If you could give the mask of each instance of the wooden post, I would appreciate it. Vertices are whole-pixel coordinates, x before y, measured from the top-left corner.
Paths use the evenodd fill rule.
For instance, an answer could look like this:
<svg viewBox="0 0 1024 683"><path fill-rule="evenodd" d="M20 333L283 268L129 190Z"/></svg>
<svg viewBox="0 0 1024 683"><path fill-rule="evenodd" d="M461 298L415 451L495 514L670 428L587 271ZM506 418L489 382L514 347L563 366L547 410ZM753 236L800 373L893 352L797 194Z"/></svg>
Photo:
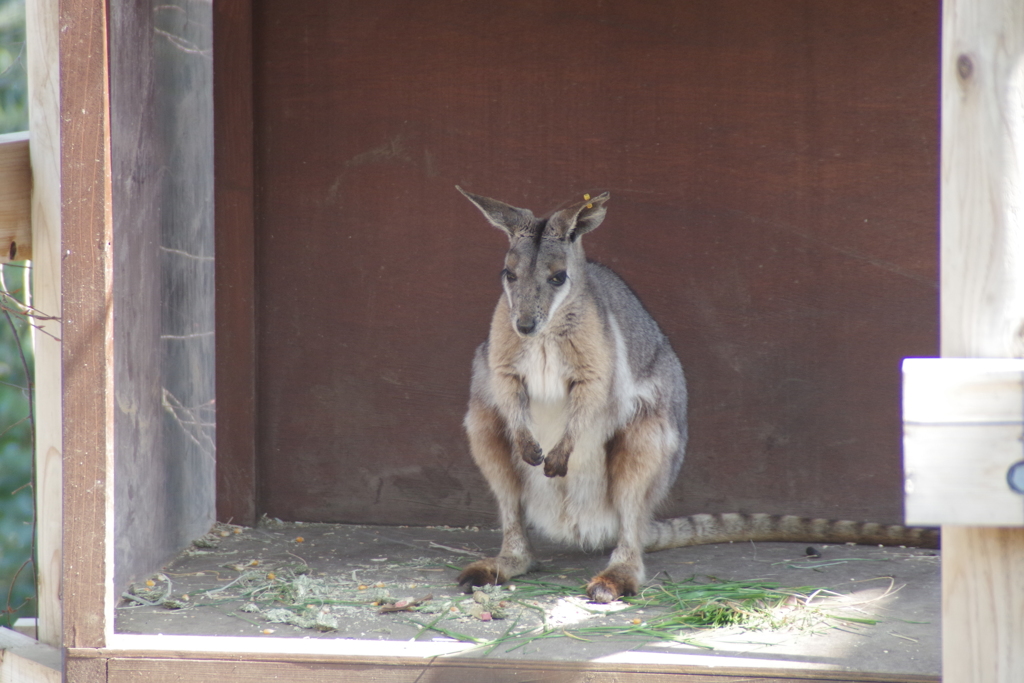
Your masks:
<svg viewBox="0 0 1024 683"><path fill-rule="evenodd" d="M36 536L38 640L54 647L61 646L61 616L60 593L61 567L62 481L61 332L59 318L61 314L60 148L59 35L58 0L34 0L26 5L29 101L32 181L31 215L33 252L33 304L40 312L58 319L38 321L43 330L34 334L35 374L35 464Z"/></svg>
<svg viewBox="0 0 1024 683"><path fill-rule="evenodd" d="M214 82L222 84L214 89L214 118L216 297L216 377L217 415L216 438L216 492L217 520L254 525L258 515L257 494L255 425L256 415L256 382L255 275L252 70L252 2L214 2Z"/></svg>
<svg viewBox="0 0 1024 683"><path fill-rule="evenodd" d="M63 644L65 648L101 648L112 631L113 598L113 344L111 176L109 105L108 17L106 0L60 0L60 80L61 230L63 414ZM69 662L67 680L89 680L82 670L72 675Z"/></svg>
<svg viewBox="0 0 1024 683"><path fill-rule="evenodd" d="M1024 0L945 0L942 57L941 278L942 356L947 357L1024 357ZM943 673L946 683L1019 683L1024 677L1024 528L943 526Z"/></svg>

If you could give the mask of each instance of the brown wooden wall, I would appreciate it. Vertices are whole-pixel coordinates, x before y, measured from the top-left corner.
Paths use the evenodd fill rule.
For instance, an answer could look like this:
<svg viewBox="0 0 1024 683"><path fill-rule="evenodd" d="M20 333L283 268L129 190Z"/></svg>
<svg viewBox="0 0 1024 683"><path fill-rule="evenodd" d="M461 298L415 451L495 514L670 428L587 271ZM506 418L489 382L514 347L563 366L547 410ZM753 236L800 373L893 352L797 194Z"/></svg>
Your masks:
<svg viewBox="0 0 1024 683"><path fill-rule="evenodd" d="M255 512L288 519L398 524L493 523L493 504L470 460L461 429L473 349L486 334L505 242L454 189L454 184L544 213L587 191L610 190L612 197L605 225L585 239L589 255L612 266L633 286L668 333L687 370L691 388L691 446L667 513L744 510L890 521L901 518L899 363L904 356L936 355L939 2L903 1L522 1L497 3L309 0L298 4L261 0L252 4L252 108L254 142L256 410L251 452L220 447L221 469L255 479ZM244 486L227 495L222 473L219 509L246 509ZM232 410L218 378L218 420ZM222 371L226 340L223 320L218 329ZM242 316L238 344L253 338Z"/></svg>
<svg viewBox="0 0 1024 683"><path fill-rule="evenodd" d="M209 529L214 520L215 485L214 366L213 83L211 47L211 5L184 0L151 0L109 4L110 159L111 167L113 357L114 413L114 532L115 582L118 592L130 581L148 575Z"/></svg>

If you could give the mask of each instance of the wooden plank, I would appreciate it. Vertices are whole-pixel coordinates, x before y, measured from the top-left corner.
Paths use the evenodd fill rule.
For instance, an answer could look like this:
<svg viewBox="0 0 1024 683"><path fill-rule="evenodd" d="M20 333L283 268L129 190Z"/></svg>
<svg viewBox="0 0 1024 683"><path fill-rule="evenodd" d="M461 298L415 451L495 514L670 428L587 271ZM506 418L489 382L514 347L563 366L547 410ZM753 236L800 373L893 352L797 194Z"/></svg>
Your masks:
<svg viewBox="0 0 1024 683"><path fill-rule="evenodd" d="M351 680L355 681L396 682L431 680L444 681L609 681L709 683L938 683L938 676L808 670L723 665L714 667L646 664L618 664L602 662L519 662L449 658L345 657L289 655L284 657L270 653L186 652L161 652L73 649L68 652L69 662L107 661L111 682L143 681L150 682L215 679L226 682L267 680L290 681Z"/></svg>
<svg viewBox="0 0 1024 683"><path fill-rule="evenodd" d="M217 516L218 520L253 525L257 518L255 418L256 396L254 192L252 82L252 9L249 0L214 3L214 128L216 273Z"/></svg>
<svg viewBox="0 0 1024 683"><path fill-rule="evenodd" d="M865 676L843 673L778 672L698 670L679 667L676 671L650 672L635 670L613 671L601 670L600 665L552 663L540 663L506 666L484 661L462 666L437 659L430 663L377 666L341 663L251 662L141 659L110 659L108 666L110 683L170 683L179 681L216 679L225 683L274 680L283 682L314 683L342 680L358 683L414 683L427 680L451 683L475 683L484 679L496 683L529 681L539 683L567 683L581 681L592 683L863 683L912 683L937 682L937 678L907 678L896 676Z"/></svg>
<svg viewBox="0 0 1024 683"><path fill-rule="evenodd" d="M113 391L112 240L106 0L62 0L60 22L60 128L63 316L62 354L64 419L63 424L63 644L67 647L102 647L113 611L112 578L113 523L112 496L114 395ZM68 680L90 680L70 676Z"/></svg>
<svg viewBox="0 0 1024 683"><path fill-rule="evenodd" d="M970 524L982 526L1024 526L1024 497L1009 486L1007 476L1010 467L1022 459L1021 440L1024 433L1024 360L1008 359L907 359L903 365L903 378L905 514L907 524L929 526L945 524Z"/></svg>
<svg viewBox="0 0 1024 683"><path fill-rule="evenodd" d="M31 196L31 173L28 132L0 134L0 263L31 258L31 225L30 218Z"/></svg>
<svg viewBox="0 0 1024 683"><path fill-rule="evenodd" d="M16 620L13 626L13 630L34 640L38 640L38 619L34 617L24 617Z"/></svg>
<svg viewBox="0 0 1024 683"><path fill-rule="evenodd" d="M983 358L928 358L924 359L906 359L903 364L903 423L926 424L976 424L1018 422L1024 421L1024 360Z"/></svg>
<svg viewBox="0 0 1024 683"><path fill-rule="evenodd" d="M974 527L947 526L942 529L943 661L943 680L947 683L1018 683L1024 679L1024 556L1024 529L981 529Z"/></svg>
<svg viewBox="0 0 1024 683"><path fill-rule="evenodd" d="M1012 465L1022 460L1021 442L1024 437L1024 425L1019 423L1008 425L905 425L904 454L905 460L906 524L921 526L937 526L945 524L968 524L980 526L1024 526L1024 496L1012 490L1007 483L1007 472Z"/></svg>
<svg viewBox="0 0 1024 683"><path fill-rule="evenodd" d="M941 345L943 357L1024 357L1024 233L1020 225L1024 184L1024 103L1021 64L1024 57L1024 3L1019 0L946 0L943 7L942 79L941 248ZM1009 683L1024 680L1024 600L1020 579L1024 562L1024 529L944 526L943 531L943 670L945 683Z"/></svg>
<svg viewBox="0 0 1024 683"><path fill-rule="evenodd" d="M61 603L60 599L62 499L62 436L61 307L60 152L59 35L59 0L36 0L26 4L26 38L28 54L29 124L32 137L30 148L32 172L32 282L33 306L50 319L36 320L41 329L34 334L36 548L38 640L53 646L61 645Z"/></svg>
<svg viewBox="0 0 1024 683"><path fill-rule="evenodd" d="M335 646L306 640L267 638L214 638L169 636L171 642L154 637L152 648L116 645L105 649L68 649L68 661L95 659L122 662L111 666L128 672L135 669L178 671L174 662L190 662L182 671L196 663L215 671L218 662L243 665L235 668L223 667L224 680L237 680L229 674L238 674L240 680L250 680L251 675L278 674L285 670L277 664L301 665L312 668L342 667L352 671L371 672L378 677L370 680L403 680L406 671L426 672L424 679L447 680L446 671L457 680L462 680L460 671L470 670L481 680L514 672L517 680L532 680L539 673L576 675L572 680L591 680L586 676L616 674L623 680L631 680L628 675L670 674L684 677L677 680L742 681L845 681L861 683L938 683L940 677L933 675L847 671L804 668L793 662L781 663L741 658L716 657L713 666L691 663L695 659L707 661L706 657L647 652L648 659L640 659L644 653L632 653L637 659L630 658L627 652L622 660L558 661L483 659L456 656L416 655L410 651L442 645L424 642L394 643L405 656L367 654L371 650L385 651L387 643L375 641L362 643L371 646L361 654L338 654L359 646L360 641L342 641ZM131 665L129 660L148 660L147 664ZM192 647L183 644L192 640Z"/></svg>
<svg viewBox="0 0 1024 683"><path fill-rule="evenodd" d="M108 679L107 666L107 659L67 659L65 663L65 680L69 683L107 683Z"/></svg>
<svg viewBox="0 0 1024 683"><path fill-rule="evenodd" d="M62 655L59 649L39 642L27 636L5 628L0 628L0 683L60 683L62 675Z"/></svg>

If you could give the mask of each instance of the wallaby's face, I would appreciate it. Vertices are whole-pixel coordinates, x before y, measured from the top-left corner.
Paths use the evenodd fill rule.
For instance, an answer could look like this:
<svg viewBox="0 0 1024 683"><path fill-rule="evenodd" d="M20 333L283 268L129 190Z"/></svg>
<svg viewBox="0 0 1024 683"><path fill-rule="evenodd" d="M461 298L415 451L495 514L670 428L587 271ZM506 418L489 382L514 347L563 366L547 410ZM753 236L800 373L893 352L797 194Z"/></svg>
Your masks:
<svg viewBox="0 0 1024 683"><path fill-rule="evenodd" d="M501 273L503 286L508 301L512 327L521 336L530 336L541 332L566 300L583 275L584 259L579 240L573 243L551 238L536 239L531 236L514 237L505 258L505 267Z"/></svg>
<svg viewBox="0 0 1024 683"><path fill-rule="evenodd" d="M585 257L579 237L599 225L605 213L604 204L608 198L608 193L555 213L549 219L536 219L529 210L516 208L497 201L459 190L477 206L492 225L501 229L509 236L510 244L501 275L504 292L509 306L511 326L518 335L525 337L540 334L555 317L563 304L584 287Z"/></svg>

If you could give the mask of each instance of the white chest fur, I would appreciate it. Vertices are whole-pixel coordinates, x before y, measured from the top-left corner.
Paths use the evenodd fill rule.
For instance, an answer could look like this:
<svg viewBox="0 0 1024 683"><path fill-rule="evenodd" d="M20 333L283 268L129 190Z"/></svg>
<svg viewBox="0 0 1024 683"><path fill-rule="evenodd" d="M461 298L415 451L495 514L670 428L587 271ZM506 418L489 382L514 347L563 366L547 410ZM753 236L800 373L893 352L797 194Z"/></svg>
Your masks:
<svg viewBox="0 0 1024 683"><path fill-rule="evenodd" d="M569 461L569 470L566 477L545 477L542 466L533 467L520 462L516 463L523 475L525 511L532 526L552 539L579 544L585 547L598 547L613 541L618 534L619 516L609 503L604 453L604 443L608 436L600 425L594 425L579 434ZM537 340L526 349L517 368L524 378L530 399L530 431L546 454L563 438L568 423L570 370L559 348L554 343Z"/></svg>
<svg viewBox="0 0 1024 683"><path fill-rule="evenodd" d="M517 368L525 379L528 392L532 400L552 402L564 400L567 392L568 368L560 350L555 343L544 339L537 339L526 345Z"/></svg>
<svg viewBox="0 0 1024 683"><path fill-rule="evenodd" d="M567 403L568 369L560 350L555 344L544 340L536 340L527 346L519 364L518 369L524 378L530 401L531 431L544 451L550 450L560 439L564 433L567 422Z"/></svg>

